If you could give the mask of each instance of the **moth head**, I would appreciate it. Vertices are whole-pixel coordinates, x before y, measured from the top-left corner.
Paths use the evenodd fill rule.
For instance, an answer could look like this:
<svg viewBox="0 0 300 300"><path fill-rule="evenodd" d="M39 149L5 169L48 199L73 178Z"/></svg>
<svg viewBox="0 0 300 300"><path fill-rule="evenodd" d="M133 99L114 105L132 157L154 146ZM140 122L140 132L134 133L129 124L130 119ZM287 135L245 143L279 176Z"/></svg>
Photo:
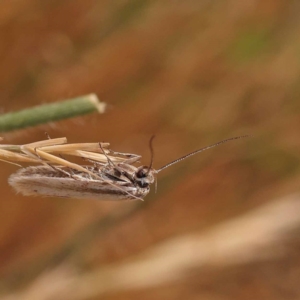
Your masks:
<svg viewBox="0 0 300 300"><path fill-rule="evenodd" d="M154 176L155 170L146 166L140 166L135 173L135 182L142 188L146 188L150 185L155 181L155 177Z"/></svg>

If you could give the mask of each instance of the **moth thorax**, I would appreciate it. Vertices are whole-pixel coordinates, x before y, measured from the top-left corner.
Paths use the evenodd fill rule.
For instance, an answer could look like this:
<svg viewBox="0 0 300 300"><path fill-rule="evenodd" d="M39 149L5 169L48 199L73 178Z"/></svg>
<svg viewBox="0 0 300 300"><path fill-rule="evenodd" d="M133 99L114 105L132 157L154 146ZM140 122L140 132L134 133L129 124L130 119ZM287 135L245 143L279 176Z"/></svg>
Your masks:
<svg viewBox="0 0 300 300"><path fill-rule="evenodd" d="M141 188L145 188L147 187L154 182L154 174L153 170L146 166L142 166L138 168L135 174L135 181Z"/></svg>

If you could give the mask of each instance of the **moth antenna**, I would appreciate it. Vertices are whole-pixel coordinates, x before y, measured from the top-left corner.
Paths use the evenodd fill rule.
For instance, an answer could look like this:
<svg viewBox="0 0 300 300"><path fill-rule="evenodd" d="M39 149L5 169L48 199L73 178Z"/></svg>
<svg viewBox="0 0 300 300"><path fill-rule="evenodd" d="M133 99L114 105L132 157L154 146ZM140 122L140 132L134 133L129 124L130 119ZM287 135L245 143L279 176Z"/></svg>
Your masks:
<svg viewBox="0 0 300 300"><path fill-rule="evenodd" d="M148 169L147 174L148 175L152 167L153 163L154 154L153 145L153 140L155 137L155 135L152 135L151 139L150 137L149 146L151 155L150 164Z"/></svg>
<svg viewBox="0 0 300 300"><path fill-rule="evenodd" d="M216 143L194 151L175 160L169 163L157 170L156 171L157 173L167 168L172 165L177 163L189 157L208 149L215 147L219 145L233 140L249 137L249 135L245 135L243 136L239 136L231 138L224 140L221 141Z"/></svg>

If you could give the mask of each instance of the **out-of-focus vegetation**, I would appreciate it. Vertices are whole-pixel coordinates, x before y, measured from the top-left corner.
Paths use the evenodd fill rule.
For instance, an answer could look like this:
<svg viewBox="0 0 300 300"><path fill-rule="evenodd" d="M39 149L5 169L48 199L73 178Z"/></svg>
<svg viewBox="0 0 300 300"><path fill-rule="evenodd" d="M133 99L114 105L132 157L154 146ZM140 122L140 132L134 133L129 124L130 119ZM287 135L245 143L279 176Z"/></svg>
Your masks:
<svg viewBox="0 0 300 300"><path fill-rule="evenodd" d="M89 95L83 96L72 99L70 99L56 103L44 104L14 112L7 113L0 116L0 132L7 132L19 129L23 129L29 127L36 126L42 124L83 115L89 113L96 112L100 113L104 113L105 109L105 103L100 103L96 95L91 94Z"/></svg>
<svg viewBox="0 0 300 300"><path fill-rule="evenodd" d="M159 174L157 194L154 189L144 202L99 202L68 199L32 198L16 195L7 182L8 176L18 168L1 162L0 241L0 293L3 299L291 299L299 299L300 257L299 253L300 199L299 189L300 169L299 159L300 95L300 18L300 4L296 1L273 0L229 1L144 1L140 0L124 1L69 0L59 1L25 0L0 2L0 108L3 113L86 94L95 93L108 104L106 114L80 117L2 135L6 144L25 144L43 139L46 130L52 138L66 136L69 142L109 141L113 150L143 155L141 164L150 164L148 141L152 134L156 134L154 164L156 168L188 152L232 136L251 134L251 138L226 144L176 165Z"/></svg>

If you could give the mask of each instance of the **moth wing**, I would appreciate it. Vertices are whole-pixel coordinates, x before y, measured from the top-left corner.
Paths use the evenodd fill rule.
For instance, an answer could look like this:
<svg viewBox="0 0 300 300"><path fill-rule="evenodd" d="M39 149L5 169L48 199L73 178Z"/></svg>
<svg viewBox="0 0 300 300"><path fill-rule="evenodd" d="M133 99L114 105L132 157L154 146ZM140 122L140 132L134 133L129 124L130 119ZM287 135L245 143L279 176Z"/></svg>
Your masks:
<svg viewBox="0 0 300 300"><path fill-rule="evenodd" d="M18 192L26 196L35 196L40 195L54 197L61 197L81 199L110 200L114 201L129 200L136 200L140 197L144 197L149 191L144 190L140 191L135 187L128 184L128 182L118 182L111 180L101 181L103 180L84 179L84 180L65 177L60 177L56 171L49 167L30 167L21 169L9 177L9 184Z"/></svg>

